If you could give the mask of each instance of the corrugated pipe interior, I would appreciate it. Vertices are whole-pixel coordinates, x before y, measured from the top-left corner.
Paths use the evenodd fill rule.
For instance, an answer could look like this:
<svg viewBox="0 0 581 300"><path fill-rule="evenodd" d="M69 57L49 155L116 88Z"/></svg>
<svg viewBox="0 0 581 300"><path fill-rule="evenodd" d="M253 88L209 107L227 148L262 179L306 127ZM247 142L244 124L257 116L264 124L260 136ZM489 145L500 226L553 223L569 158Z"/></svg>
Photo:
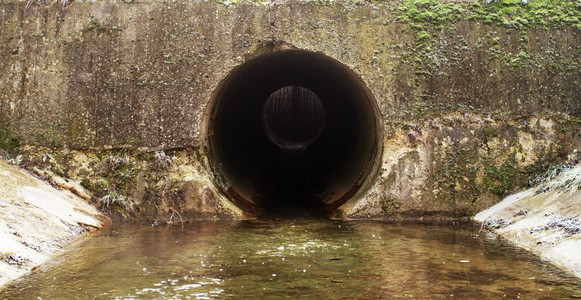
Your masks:
<svg viewBox="0 0 581 300"><path fill-rule="evenodd" d="M246 211L257 214L275 211L291 211L295 208L322 211L332 211L361 192L367 180L374 175L381 151L382 129L380 113L373 97L361 79L349 68L337 61L322 54L299 50L283 50L261 55L249 60L236 68L220 83L212 98L207 128L207 138L215 182L230 200Z"/></svg>

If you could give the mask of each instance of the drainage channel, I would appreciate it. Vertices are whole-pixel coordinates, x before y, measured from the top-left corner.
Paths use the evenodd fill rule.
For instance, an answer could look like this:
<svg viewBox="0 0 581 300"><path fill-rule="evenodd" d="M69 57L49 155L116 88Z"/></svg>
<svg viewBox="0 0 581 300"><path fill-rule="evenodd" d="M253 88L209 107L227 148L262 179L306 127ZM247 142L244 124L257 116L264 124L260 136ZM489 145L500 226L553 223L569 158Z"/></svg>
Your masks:
<svg viewBox="0 0 581 300"><path fill-rule="evenodd" d="M212 159L211 163L216 183L230 200L246 211L258 214L266 212L294 209L330 212L343 204L364 188L374 175L381 149L379 144L382 134L381 117L374 98L361 79L348 67L333 59L322 54L299 50L285 50L267 53L249 60L236 68L220 83L211 100L207 131L208 144Z"/></svg>

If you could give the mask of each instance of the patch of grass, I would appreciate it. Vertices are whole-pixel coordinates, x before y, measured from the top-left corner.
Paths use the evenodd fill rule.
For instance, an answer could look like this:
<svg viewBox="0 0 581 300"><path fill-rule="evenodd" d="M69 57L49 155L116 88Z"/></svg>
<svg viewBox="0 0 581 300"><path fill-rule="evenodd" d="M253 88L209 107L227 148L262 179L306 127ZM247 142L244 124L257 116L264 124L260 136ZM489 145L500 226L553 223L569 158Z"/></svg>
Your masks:
<svg viewBox="0 0 581 300"><path fill-rule="evenodd" d="M154 155L153 156L155 166L162 169L166 168L172 165L173 163L173 158L165 153L164 151L156 151Z"/></svg>
<svg viewBox="0 0 581 300"><path fill-rule="evenodd" d="M98 201L103 207L107 207L108 208L116 206L122 209L122 213L127 211L131 208L131 204L129 199L113 190L114 191L109 191L106 195L98 199Z"/></svg>
<svg viewBox="0 0 581 300"><path fill-rule="evenodd" d="M575 193L576 191L581 190L581 164L571 168L565 168L567 167L561 169L557 168L553 170L548 170L549 174L547 176L545 180L551 178L551 179L545 182L540 185L537 191L540 192L546 192L555 190L565 192Z"/></svg>
<svg viewBox="0 0 581 300"><path fill-rule="evenodd" d="M539 175L532 178L529 178L529 186L531 187L540 186L538 185L544 184L554 179L558 176L562 174L564 172L574 167L573 165L569 164L566 164L562 165L552 165L543 173Z"/></svg>

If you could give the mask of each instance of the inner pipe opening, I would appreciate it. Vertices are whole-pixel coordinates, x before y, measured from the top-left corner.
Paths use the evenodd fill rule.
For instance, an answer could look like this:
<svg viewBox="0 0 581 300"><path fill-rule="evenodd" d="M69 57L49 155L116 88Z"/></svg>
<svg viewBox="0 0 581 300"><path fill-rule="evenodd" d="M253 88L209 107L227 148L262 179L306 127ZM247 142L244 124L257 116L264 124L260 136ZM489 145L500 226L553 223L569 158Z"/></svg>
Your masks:
<svg viewBox="0 0 581 300"><path fill-rule="evenodd" d="M330 212L360 192L374 175L380 153L381 119L374 99L360 78L346 66L324 55L300 50L284 50L261 55L246 62L233 70L218 86L211 101L207 132L208 143L215 182L228 198L241 208L252 213L305 209Z"/></svg>
<svg viewBox="0 0 581 300"><path fill-rule="evenodd" d="M264 106L262 118L263 127L268 138L282 150L284 151L305 149L313 143L321 134L325 124L325 111L324 106L317 95L313 92L305 88L297 86L288 86L282 88L271 94Z"/></svg>

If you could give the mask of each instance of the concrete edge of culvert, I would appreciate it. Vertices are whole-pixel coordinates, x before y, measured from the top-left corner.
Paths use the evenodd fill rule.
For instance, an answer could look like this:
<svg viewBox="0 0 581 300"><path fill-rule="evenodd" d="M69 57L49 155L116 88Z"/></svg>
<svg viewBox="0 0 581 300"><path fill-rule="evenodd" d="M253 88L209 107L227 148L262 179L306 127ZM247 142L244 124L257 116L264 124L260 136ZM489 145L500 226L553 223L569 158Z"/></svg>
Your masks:
<svg viewBox="0 0 581 300"><path fill-rule="evenodd" d="M84 200L70 192L58 190L0 159L0 182L5 183L0 186L0 205L2 209L0 215L0 259L0 288L10 282L26 274L49 259L57 250L61 249L69 243L81 237L83 233L100 229L108 223L108 219L95 208Z"/></svg>
<svg viewBox="0 0 581 300"><path fill-rule="evenodd" d="M362 177L361 183L351 196L345 197L344 201L338 202L336 206L329 209L326 212L331 219L349 219L348 215L363 199L369 192L377 181L377 179L380 174L381 164L383 152L383 148L379 143L374 159L370 158L369 162L370 168L367 174L362 174L361 179ZM383 130L382 130L380 136L383 136Z"/></svg>
<svg viewBox="0 0 581 300"><path fill-rule="evenodd" d="M325 151L333 151L345 125L336 125L343 116L354 127L345 132L346 146L338 147L340 152L315 167L308 165L309 175L316 174L314 181L316 186L309 195L319 201L318 210L329 214L341 206L355 202L369 189L376 178L381 164L383 130L383 120L375 99L363 80L351 69L335 59L322 54L289 47L283 49L268 51L251 57L245 62L233 68L220 82L212 94L205 113L204 124L205 148L208 154L208 166L211 171L213 183L227 199L251 216L259 215L269 208L269 200L275 198L271 192L273 184L268 182L269 177L278 177L267 168L272 165L277 165L277 154L263 130L263 122L255 119L262 114L264 103L273 92L285 86L302 86L317 93L327 106L329 118L320 141L309 150L307 161L320 160ZM340 92L333 91L337 86L345 86ZM248 93L247 86L253 86L254 90ZM343 174L344 178L332 174ZM332 100L333 107L329 109Z"/></svg>
<svg viewBox="0 0 581 300"><path fill-rule="evenodd" d="M480 212L474 216L473 220L503 238L507 241L530 252L581 279L581 226L581 191L579 190L573 192L556 190L538 193L538 188L533 188L522 192L508 196L502 201L485 210ZM576 166L577 172L581 171L581 166ZM556 177L553 181L560 179Z"/></svg>

